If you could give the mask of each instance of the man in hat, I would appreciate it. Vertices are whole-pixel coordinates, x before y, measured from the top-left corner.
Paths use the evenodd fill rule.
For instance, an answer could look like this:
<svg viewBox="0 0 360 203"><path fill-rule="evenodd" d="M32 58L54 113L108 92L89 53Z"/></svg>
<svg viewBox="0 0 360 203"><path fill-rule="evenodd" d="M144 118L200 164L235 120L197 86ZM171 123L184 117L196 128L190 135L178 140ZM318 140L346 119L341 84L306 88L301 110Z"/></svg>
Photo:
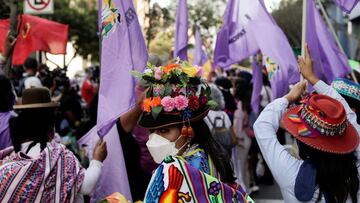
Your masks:
<svg viewBox="0 0 360 203"><path fill-rule="evenodd" d="M359 198L358 193L359 188L358 167L359 162L356 156L359 150L359 136L360 128L356 121L356 115L350 108L344 99L332 88L317 78L313 71L311 59L307 49L305 59L299 58L300 71L304 78L311 84L318 94L308 94L299 101L306 89L306 82L302 81L294 86L288 94L282 98L276 99L265 108L254 125L256 138L264 158L281 190L285 202L351 202L358 202ZM276 132L281 124L288 132L294 136L299 147L300 160L293 157L288 152L279 142L276 137ZM287 107L292 104L291 108Z"/></svg>
<svg viewBox="0 0 360 203"><path fill-rule="evenodd" d="M0 181L7 184L0 184L0 198L2 202L82 202L82 195L90 195L95 187L97 182L101 174L102 164L107 155L106 143L100 140L96 145L93 152L93 158L88 169L83 169L76 157L64 146L53 140L54 134L54 122L55 118L54 111L60 104L51 101L50 92L47 88L30 88L23 91L22 103L14 106L19 113L17 117L10 119L10 134L14 148L8 148L0 152Z"/></svg>

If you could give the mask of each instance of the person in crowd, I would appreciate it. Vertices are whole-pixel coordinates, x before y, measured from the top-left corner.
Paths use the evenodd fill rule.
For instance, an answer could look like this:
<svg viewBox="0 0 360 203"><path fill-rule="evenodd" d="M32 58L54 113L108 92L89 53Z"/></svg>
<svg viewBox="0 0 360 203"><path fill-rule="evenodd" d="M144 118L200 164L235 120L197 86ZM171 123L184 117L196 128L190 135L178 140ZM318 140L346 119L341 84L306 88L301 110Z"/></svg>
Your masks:
<svg viewBox="0 0 360 203"><path fill-rule="evenodd" d="M26 89L34 87L42 87L42 84L40 80L37 76L38 70L38 63L36 59L30 57L25 60L23 67L25 71L23 75L23 78L20 84L18 92L18 95L21 96L24 89Z"/></svg>
<svg viewBox="0 0 360 203"><path fill-rule="evenodd" d="M360 85L349 80L342 78L338 78L333 81L331 85L346 101L349 105L350 107L355 113L357 117L357 123L360 124Z"/></svg>
<svg viewBox="0 0 360 203"><path fill-rule="evenodd" d="M147 190L145 198L145 202L171 202L179 198L188 201L192 199L197 199L199 194L208 193L216 198L218 194L222 198L237 198L242 200L238 202L248 202L248 197L241 186L235 184L235 179L230 159L218 143L214 140L208 127L204 120L208 113L210 107L217 104L211 99L211 89L201 78L202 69L198 67L193 67L189 63L181 61L177 63L155 68L148 68L141 77L141 84L147 84L146 96L142 103L142 113L138 124L151 132L148 142L146 144L155 162L160 165L153 175ZM211 178L213 182L209 185L203 185L196 181L188 178L191 174L200 178L199 174L203 174L205 179ZM205 189L197 194L187 190L181 191L182 185L190 187L194 184ZM168 189L164 188L164 182L168 182ZM231 190L229 186L233 186L235 190ZM229 190L229 194L221 190ZM178 164L183 165L182 169ZM189 172L194 170L198 172ZM224 187L220 186L225 183ZM142 77L145 75L150 77Z"/></svg>
<svg viewBox="0 0 360 203"><path fill-rule="evenodd" d="M237 105L237 109L234 114L234 123L233 127L236 137L237 141L237 145L234 147L233 152L232 160L234 165L234 170L237 177L237 183L242 185L246 189L250 190L250 176L248 162L248 154L250 149L251 143L251 138L254 137L254 133L249 124L249 117L252 111L250 101L251 103L251 98L252 88L250 82L251 80L240 78L235 83L235 94L234 96L238 102Z"/></svg>
<svg viewBox="0 0 360 203"><path fill-rule="evenodd" d="M273 100L271 86L268 77L268 73L267 75L266 69L263 68L262 70L263 84L260 95L261 96L260 105L261 110L265 108L267 104L268 104Z"/></svg>
<svg viewBox="0 0 360 203"><path fill-rule="evenodd" d="M1 184L0 191L4 191L0 194L0 199L5 202L83 202L82 195L90 195L95 187L101 173L102 163L107 156L106 143L99 141L94 148L93 154L93 158L88 169L84 169L74 155L64 146L53 140L54 134L54 109L60 105L51 101L50 92L47 88L30 88L23 91L22 103L14 106L14 110L18 111L18 116L10 119L10 132L13 148L8 148L0 152L0 173L3 174L0 178L1 182L7 184Z"/></svg>
<svg viewBox="0 0 360 203"><path fill-rule="evenodd" d="M313 71L309 50L306 50L305 59L299 57L299 65L301 74L314 88L317 94L309 94L300 99L306 88L306 82L302 81L295 85L287 95L274 101L265 107L254 126L256 137L265 160L281 190L285 202L326 202L330 203L351 202L359 202L359 160L356 156L359 152L359 134L360 128L356 120L356 116L342 96L332 88L316 77ZM300 160L292 157L276 138L276 132L281 125L296 138L299 149ZM288 109L289 104L296 104Z"/></svg>
<svg viewBox="0 0 360 203"><path fill-rule="evenodd" d="M88 68L86 71L86 78L85 78L81 87L81 96L85 101L88 107L89 107L91 102L93 98L96 93L96 89L92 81L93 77L93 68Z"/></svg>
<svg viewBox="0 0 360 203"><path fill-rule="evenodd" d="M233 130L231 121L229 117L225 111L222 110L225 108L225 102L221 91L217 86L213 84L209 84L211 91L211 98L219 105L213 110L209 110L208 115L204 119L209 129L212 134L214 139L223 147L229 157L231 157L232 151L233 146L234 146L236 141L235 134Z"/></svg>
<svg viewBox="0 0 360 203"><path fill-rule="evenodd" d="M8 147L12 146L11 137L10 139L9 123L9 119L12 117L16 116L15 112L13 110L13 106L15 101L15 97L13 89L10 80L3 75L0 75L0 150L4 149Z"/></svg>
<svg viewBox="0 0 360 203"><path fill-rule="evenodd" d="M223 94L223 95L225 102L225 107L224 111L229 115L231 121L233 121L233 115L237 107L236 104L235 99L232 94L231 89L233 86L232 81L225 77L218 77L215 81L215 83L219 88Z"/></svg>

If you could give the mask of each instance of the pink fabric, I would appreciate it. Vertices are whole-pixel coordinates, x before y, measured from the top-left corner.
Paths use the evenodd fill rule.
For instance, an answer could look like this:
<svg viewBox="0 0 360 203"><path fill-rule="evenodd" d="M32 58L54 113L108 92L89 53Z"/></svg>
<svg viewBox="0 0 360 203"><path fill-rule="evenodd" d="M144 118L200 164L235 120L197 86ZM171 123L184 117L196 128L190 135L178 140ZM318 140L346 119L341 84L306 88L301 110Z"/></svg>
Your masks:
<svg viewBox="0 0 360 203"><path fill-rule="evenodd" d="M37 158L30 158L22 152L16 153L10 148L0 151L0 174L2 174L0 177L0 202L21 202L25 203L30 202L60 202L69 203L74 201L77 193L80 189L84 178L84 170L72 152L66 149L66 147L55 142L47 143L47 146Z"/></svg>

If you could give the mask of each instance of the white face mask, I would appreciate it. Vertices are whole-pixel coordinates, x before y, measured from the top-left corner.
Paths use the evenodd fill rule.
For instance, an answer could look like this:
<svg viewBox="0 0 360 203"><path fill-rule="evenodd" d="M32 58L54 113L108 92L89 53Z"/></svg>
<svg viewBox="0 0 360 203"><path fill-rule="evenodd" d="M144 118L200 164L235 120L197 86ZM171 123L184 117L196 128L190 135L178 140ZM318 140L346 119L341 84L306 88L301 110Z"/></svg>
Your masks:
<svg viewBox="0 0 360 203"><path fill-rule="evenodd" d="M182 137L182 135L176 140L173 142L171 142L167 139L155 133L153 133L149 135L149 139L146 144L147 147L151 155L156 163L160 164L166 157L170 155L173 156L177 155L178 151L180 150L175 147L175 143Z"/></svg>

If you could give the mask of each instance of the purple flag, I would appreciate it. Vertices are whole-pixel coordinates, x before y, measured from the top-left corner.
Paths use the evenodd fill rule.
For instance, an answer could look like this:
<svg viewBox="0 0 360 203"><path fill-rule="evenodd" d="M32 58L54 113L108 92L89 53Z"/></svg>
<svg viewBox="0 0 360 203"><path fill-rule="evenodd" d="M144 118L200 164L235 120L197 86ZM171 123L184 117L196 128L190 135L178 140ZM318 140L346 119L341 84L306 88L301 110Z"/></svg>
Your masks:
<svg viewBox="0 0 360 203"><path fill-rule="evenodd" d="M94 144L99 138L99 136L107 141L108 152L108 156L104 163L102 175L93 195L92 202L95 202L116 191L121 193L131 200L131 195L119 136L115 125L121 115L127 111L134 104L135 81L130 72L135 69L141 73L146 66L148 56L145 43L134 7L132 1L112 0L107 1L101 1L101 23L100 21L101 29L100 33L101 41L101 69L97 125L78 142L79 146L88 145L87 153L91 155Z"/></svg>
<svg viewBox="0 0 360 203"><path fill-rule="evenodd" d="M214 53L214 58L215 64L221 67L226 68L235 63L237 63L255 54L260 50L265 55L269 57L279 65L279 69L273 70L271 81L270 79L274 98L281 97L287 93L289 84L299 81L299 74L297 68L297 62L286 37L280 28L276 24L272 17L267 11L262 0L229 0L224 16L224 21L222 29L218 32L216 45Z"/></svg>
<svg viewBox="0 0 360 203"><path fill-rule="evenodd" d="M188 38L188 15L187 4L187 0L179 0L178 9L177 7L176 22L175 38L174 53L174 58L178 57L182 60L188 60L187 54Z"/></svg>
<svg viewBox="0 0 360 203"><path fill-rule="evenodd" d="M263 84L262 71L262 61L257 59L257 56L259 55L255 55L252 64L253 77L252 79L253 87L251 99L251 103L252 111L256 114L258 114L260 109L259 110L261 97L261 92Z"/></svg>
<svg viewBox="0 0 360 203"><path fill-rule="evenodd" d="M203 47L200 31L197 28L195 36L195 45L194 60L193 64L195 65L202 66L205 64L208 59L208 57Z"/></svg>
<svg viewBox="0 0 360 203"><path fill-rule="evenodd" d="M360 1L358 0L335 0L335 2L341 9L349 14L357 4Z"/></svg>
<svg viewBox="0 0 360 203"><path fill-rule="evenodd" d="M103 161L102 173L91 198L91 202L94 203L99 201L115 192L119 192L131 201L131 195L126 168L120 141L119 136L116 125L115 124L104 138L107 144L108 152L107 158ZM79 146L86 149L87 155L91 160L92 154L96 142L100 139L97 133L96 127L94 127L87 135L81 138L78 142Z"/></svg>
<svg viewBox="0 0 360 203"><path fill-rule="evenodd" d="M306 39L314 65L314 70L317 76L324 81L329 84L337 77L343 77L351 72L350 66L346 55L340 51L336 44L337 43L325 24L320 14L316 8L314 1L308 1L307 10L307 28Z"/></svg>
<svg viewBox="0 0 360 203"><path fill-rule="evenodd" d="M132 1L112 0L105 4L106 1L103 1L102 10L102 28L101 35L102 39L101 60L101 69L98 111L97 126L99 135L103 137L115 123L116 120L134 104L134 96L135 82L130 73L133 69L142 72L146 66L148 55L146 46Z"/></svg>

